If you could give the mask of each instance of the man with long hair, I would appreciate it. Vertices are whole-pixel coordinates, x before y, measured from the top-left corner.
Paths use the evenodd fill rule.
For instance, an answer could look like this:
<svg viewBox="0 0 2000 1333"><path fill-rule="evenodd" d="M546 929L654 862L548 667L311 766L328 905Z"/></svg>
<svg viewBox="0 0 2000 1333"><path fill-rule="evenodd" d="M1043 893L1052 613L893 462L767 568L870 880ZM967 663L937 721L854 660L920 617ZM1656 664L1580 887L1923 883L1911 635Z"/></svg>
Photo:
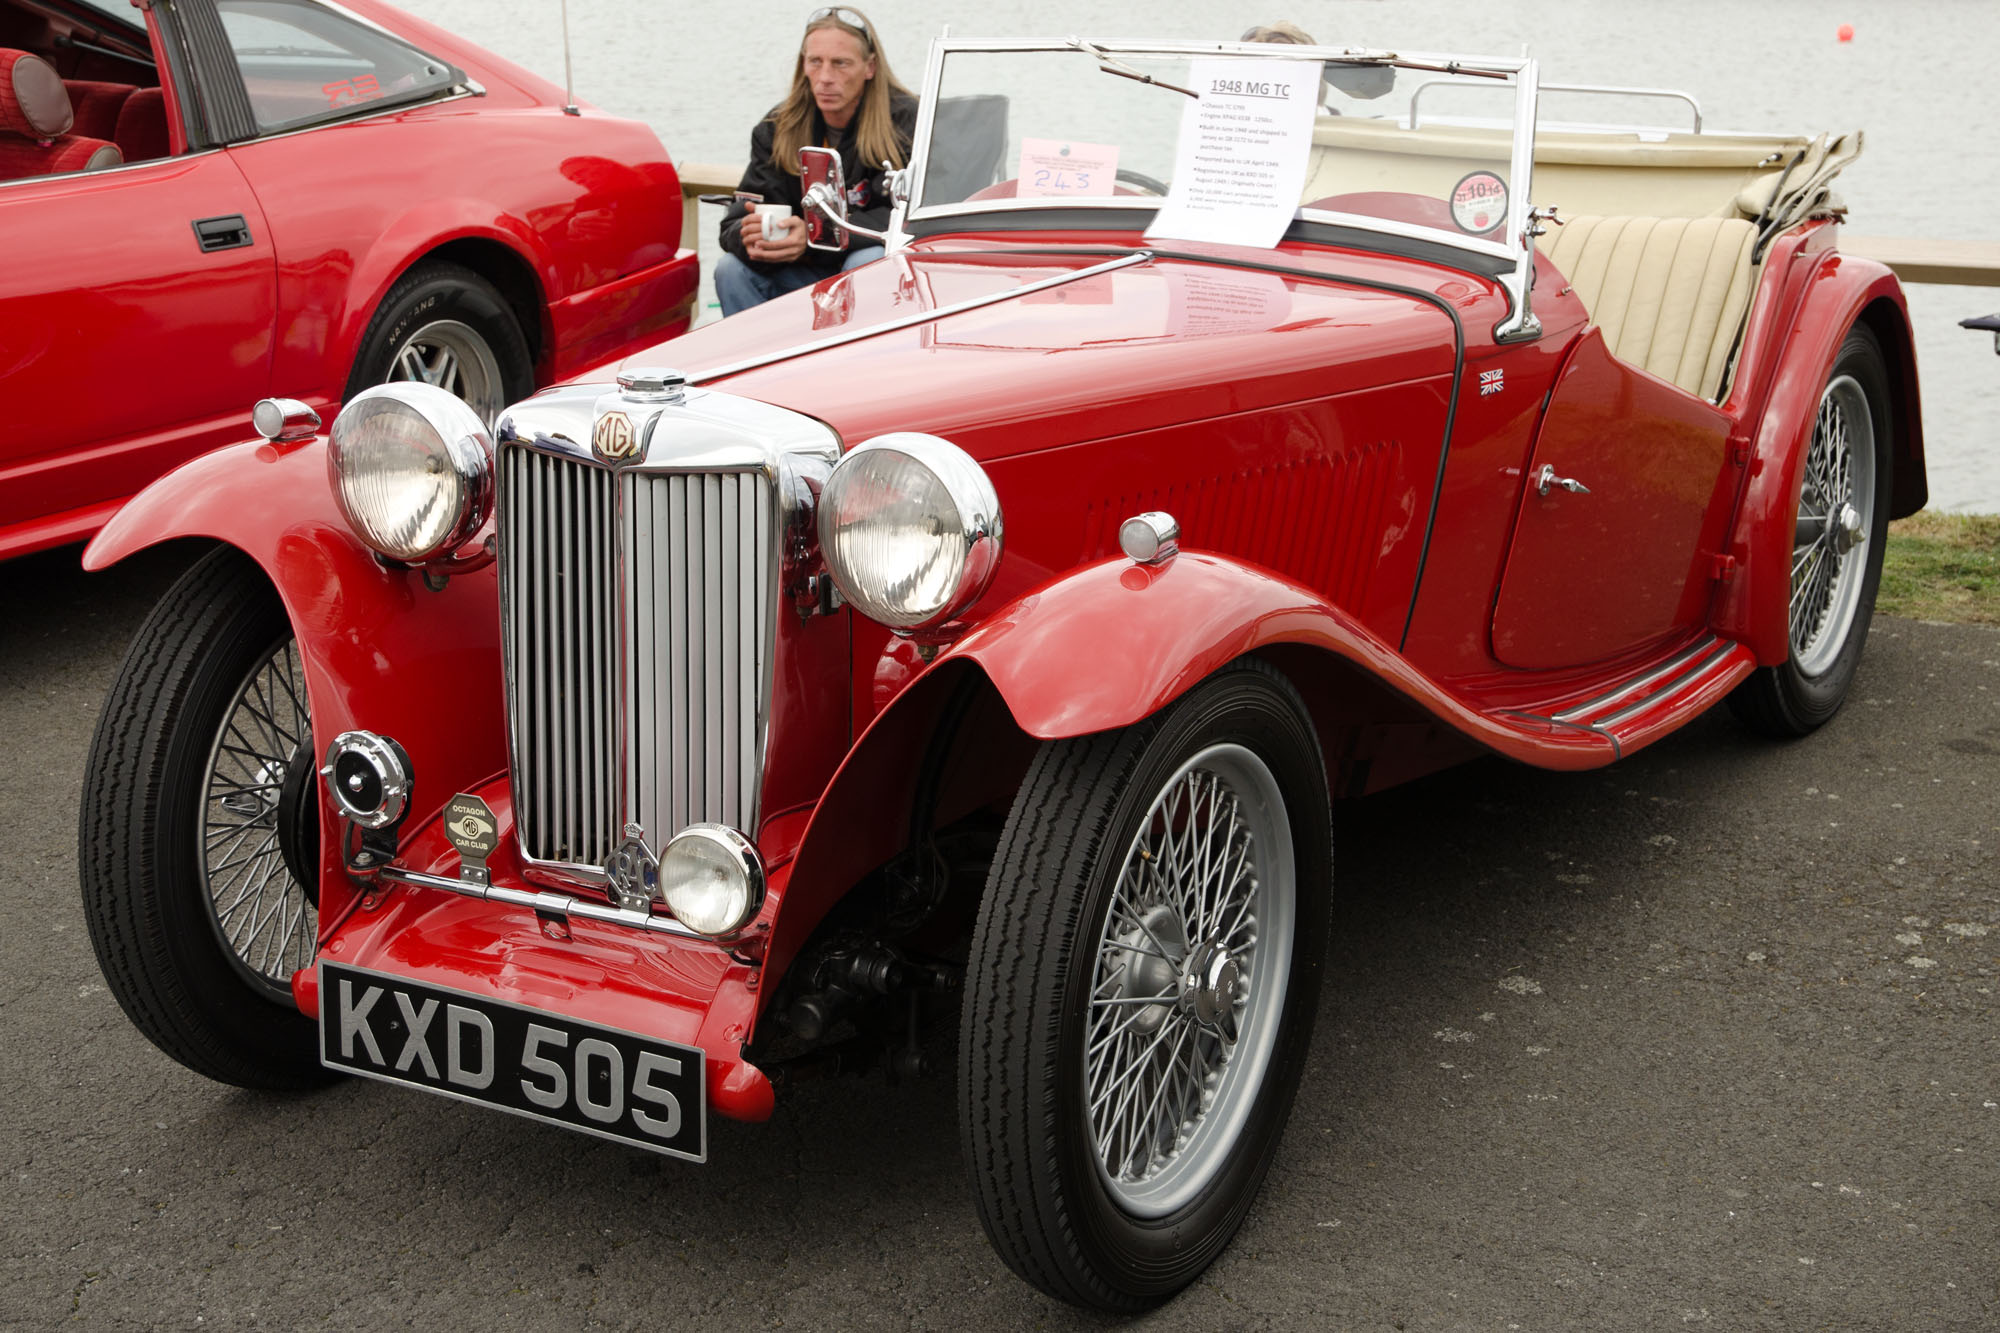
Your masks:
<svg viewBox="0 0 2000 1333"><path fill-rule="evenodd" d="M715 269L715 288L725 316L878 258L882 247L852 234L846 252L811 251L806 245L799 149L808 145L835 149L841 156L850 219L878 231L886 226L890 209L884 163L900 169L910 157L918 99L894 78L869 20L853 7L835 6L814 11L806 27L788 96L753 128L750 161L719 235L725 253ZM741 197L746 194L760 195L764 204L789 204L794 214L785 232L767 236L757 213Z"/></svg>

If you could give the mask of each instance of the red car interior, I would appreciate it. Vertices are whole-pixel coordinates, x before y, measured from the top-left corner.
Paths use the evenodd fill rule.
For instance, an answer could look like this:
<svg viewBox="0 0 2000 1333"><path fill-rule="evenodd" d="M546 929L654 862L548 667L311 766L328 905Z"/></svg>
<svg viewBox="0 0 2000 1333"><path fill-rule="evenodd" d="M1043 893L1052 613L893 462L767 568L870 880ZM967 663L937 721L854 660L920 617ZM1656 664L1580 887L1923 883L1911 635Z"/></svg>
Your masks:
<svg viewBox="0 0 2000 1333"><path fill-rule="evenodd" d="M78 132L69 91L52 66L36 54L15 50L0 50L0 180L96 169L117 165L124 160L116 143Z"/></svg>

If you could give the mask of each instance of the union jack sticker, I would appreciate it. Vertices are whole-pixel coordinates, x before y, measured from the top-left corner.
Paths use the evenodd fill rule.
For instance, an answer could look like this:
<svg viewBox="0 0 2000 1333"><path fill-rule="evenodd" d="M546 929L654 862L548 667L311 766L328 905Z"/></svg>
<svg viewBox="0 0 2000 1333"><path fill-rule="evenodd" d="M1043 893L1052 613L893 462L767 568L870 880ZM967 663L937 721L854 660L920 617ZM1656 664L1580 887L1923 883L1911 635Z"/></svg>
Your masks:
<svg viewBox="0 0 2000 1333"><path fill-rule="evenodd" d="M1504 369L1499 369L1480 371L1479 380L1479 392L1481 396L1489 396L1501 392L1504 387Z"/></svg>

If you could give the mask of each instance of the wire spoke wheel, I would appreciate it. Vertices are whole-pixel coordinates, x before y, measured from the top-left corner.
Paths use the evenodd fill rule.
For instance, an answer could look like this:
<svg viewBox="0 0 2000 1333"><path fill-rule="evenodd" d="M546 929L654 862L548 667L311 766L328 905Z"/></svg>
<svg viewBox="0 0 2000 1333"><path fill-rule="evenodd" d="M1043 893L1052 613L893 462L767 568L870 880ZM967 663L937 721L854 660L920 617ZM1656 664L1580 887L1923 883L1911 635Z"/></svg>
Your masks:
<svg viewBox="0 0 2000 1333"><path fill-rule="evenodd" d="M1852 375L1838 375L1827 385L1819 406L1805 464L1792 554L1789 617L1791 651L1799 671L1809 677L1822 675L1841 652L1860 606L1867 558L1868 520L1874 511L1877 480L1874 424L1865 390Z"/></svg>
<svg viewBox="0 0 2000 1333"><path fill-rule="evenodd" d="M298 1011L290 986L294 971L311 966L316 951L321 810L304 676L287 609L257 563L233 547L211 550L175 582L139 629L108 695L92 743L79 815L79 877L87 925L107 986L136 1027L164 1053L202 1075L246 1088L299 1089L323 1085L337 1076L319 1064L316 1024Z"/></svg>
<svg viewBox="0 0 2000 1333"><path fill-rule="evenodd" d="M198 857L212 924L231 959L249 982L288 999L292 973L311 964L318 924L315 899L293 874L281 844L288 778L296 787L311 776L293 771L313 762L310 715L295 641L289 634L258 661L235 691L210 750L199 813Z"/></svg>
<svg viewBox="0 0 2000 1333"><path fill-rule="evenodd" d="M960 1040L960 1125L981 1221L1000 1256L1025 1279L1064 1301L1127 1313L1159 1303L1197 1278L1243 1224L1274 1156L1306 1059L1317 1001L1333 876L1329 792L1316 734L1297 688L1268 662L1243 657L1214 673L1157 714L1132 725L1044 743L1016 795L997 849L970 952Z"/></svg>
<svg viewBox="0 0 2000 1333"><path fill-rule="evenodd" d="M1125 855L1098 941L1083 1059L1089 1122L1098 1168L1111 1195L1134 1215L1157 1217L1181 1207L1212 1180L1233 1146L1270 1058L1283 1005L1293 933L1291 849L1282 796L1268 766L1241 745L1216 745L1193 757L1161 790Z"/></svg>
<svg viewBox="0 0 2000 1333"><path fill-rule="evenodd" d="M1754 670L1729 696L1729 708L1751 729L1778 738L1803 736L1829 721L1842 706L1856 673L1871 622L1892 508L1891 448L1895 435L1894 394L1880 342L1864 323L1849 329L1834 359L1807 436L1793 444L1772 465L1798 468L1800 477L1792 523L1788 583L1779 583L1775 560L1755 575L1757 600L1775 618L1780 593L1787 599L1783 621L1759 627L1774 649L1780 627L1785 635L1784 659Z"/></svg>

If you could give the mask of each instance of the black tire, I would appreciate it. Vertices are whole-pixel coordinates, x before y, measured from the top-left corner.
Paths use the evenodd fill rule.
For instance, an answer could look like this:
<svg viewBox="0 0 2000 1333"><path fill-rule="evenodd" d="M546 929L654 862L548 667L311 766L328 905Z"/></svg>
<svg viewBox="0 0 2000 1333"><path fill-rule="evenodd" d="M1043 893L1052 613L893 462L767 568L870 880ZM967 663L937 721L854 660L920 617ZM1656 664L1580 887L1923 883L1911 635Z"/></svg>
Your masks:
<svg viewBox="0 0 2000 1333"><path fill-rule="evenodd" d="M1255 659L1239 659L1157 716L1131 728L1043 745L1010 811L977 920L962 1020L958 1093L961 1133L981 1220L998 1253L1016 1273L1054 1298L1111 1311L1141 1310L1167 1299L1196 1278L1237 1232L1271 1163L1303 1069L1317 1003L1330 904L1332 848L1328 786L1314 734L1298 695L1278 673ZM1114 896L1141 832L1153 829L1153 801L1173 789L1190 760L1214 754L1217 745L1242 747L1265 765L1290 830L1290 948L1271 956L1286 968L1282 997L1258 1012L1253 990L1271 963L1250 953L1242 993L1232 971L1227 985L1246 1020L1242 1047L1226 1047L1247 1063L1217 1122L1236 1127L1201 1138L1212 1112L1225 1105L1226 1063L1189 1119L1176 1112L1165 1125L1175 1142L1163 1171L1198 1150L1204 1167L1148 1215L1115 1188L1092 1122L1085 1040L1098 1005L1145 1003L1104 996L1102 960L1126 946L1105 943ZM1158 1006L1161 1042L1175 1020L1202 1041L1193 1019L1172 1003ZM1174 974L1201 970L1186 929ZM1129 1141L1159 1144L1149 1109ZM1172 1078L1182 1038L1176 1035L1165 1066ZM1145 968L1133 948L1127 972ZM1254 878L1249 895L1267 892Z"/></svg>
<svg viewBox="0 0 2000 1333"><path fill-rule="evenodd" d="M177 581L142 625L113 685L92 740L80 811L79 868L87 926L108 987L138 1029L175 1061L218 1081L251 1088L296 1089L325 1084L335 1076L318 1064L315 1026L294 1007L282 980L289 966L309 963L316 912L294 870L316 856L317 823L308 824L315 848L278 854L278 790L225 787L240 727L249 727L240 706L268 681L259 665L291 661L292 631L282 603L255 563L226 546L206 556ZM284 731L306 732L281 744L302 746L303 790L291 792L291 804L318 818L309 729L281 724L270 732L275 749ZM257 926L232 924L260 954L245 958L226 938L223 916L242 923L252 874L262 877L247 916L278 920L275 955ZM212 826L209 803L244 802L222 827ZM234 896L234 907L217 903L222 892Z"/></svg>
<svg viewBox="0 0 2000 1333"><path fill-rule="evenodd" d="M490 423L504 407L529 395L534 389L533 361L517 316L490 282L462 265L435 260L417 264L394 284L373 316L362 339L346 389L346 397L379 383L418 378L406 353L435 364L434 352L449 351L460 361L456 372L436 381L470 403Z"/></svg>
<svg viewBox="0 0 2000 1333"><path fill-rule="evenodd" d="M1757 670L1729 695L1730 709L1747 728L1772 737L1791 738L1806 735L1833 718L1845 701L1865 645L1882 570L1891 502L1891 393L1885 360L1874 334L1859 324L1849 331L1832 368L1807 450L1817 449L1825 427L1827 403L1839 398L1844 411L1866 418L1871 431L1872 472L1865 514L1858 514L1867 538L1858 553L1850 549L1845 559L1860 555L1859 568L1841 574L1858 578L1850 619L1843 614L1844 628L1830 628L1815 635L1799 623L1800 610L1794 609L1786 628L1790 647L1786 663ZM1798 516L1812 477L1806 475L1794 504L1795 532L1799 529ZM1863 412L1852 397L1856 390L1866 400ZM1795 546L1793 565L1798 566L1801 547ZM1801 633L1809 635L1802 652ZM1837 643L1826 636L1838 632Z"/></svg>

